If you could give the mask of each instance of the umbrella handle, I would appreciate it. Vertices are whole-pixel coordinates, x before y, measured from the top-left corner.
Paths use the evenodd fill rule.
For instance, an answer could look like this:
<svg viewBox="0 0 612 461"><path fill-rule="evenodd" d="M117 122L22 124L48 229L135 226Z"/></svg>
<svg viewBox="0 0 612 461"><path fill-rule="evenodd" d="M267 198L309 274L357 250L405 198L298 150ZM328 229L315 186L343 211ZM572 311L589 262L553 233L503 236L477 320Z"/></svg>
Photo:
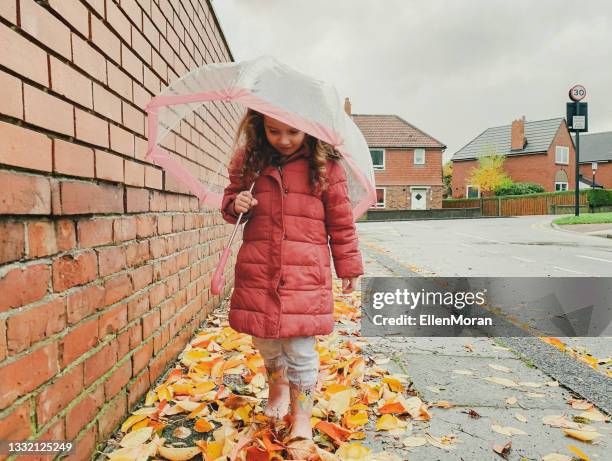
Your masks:
<svg viewBox="0 0 612 461"><path fill-rule="evenodd" d="M222 290L225 283L225 278L223 275L224 268L231 253L231 246L239 225L240 225L242 217L244 213L240 213L238 217L228 243L224 250L217 267L213 275L211 286L211 290L212 294L216 295L220 294ZM253 182L250 187L249 192L252 192L255 182Z"/></svg>

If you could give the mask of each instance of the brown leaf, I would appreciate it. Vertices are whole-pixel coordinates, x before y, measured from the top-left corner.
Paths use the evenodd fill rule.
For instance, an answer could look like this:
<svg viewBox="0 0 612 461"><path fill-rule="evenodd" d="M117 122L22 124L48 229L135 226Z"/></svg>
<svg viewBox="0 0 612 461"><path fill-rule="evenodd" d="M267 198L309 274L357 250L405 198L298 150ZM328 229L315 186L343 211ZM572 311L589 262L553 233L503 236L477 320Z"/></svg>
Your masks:
<svg viewBox="0 0 612 461"><path fill-rule="evenodd" d="M469 409L469 411L464 411L462 412L468 414L471 418L476 419L480 418L482 416L474 410L473 409Z"/></svg>
<svg viewBox="0 0 612 461"><path fill-rule="evenodd" d="M507 459L510 453L512 445L512 441L508 440L505 445L495 445L493 448L494 452L498 454L502 457L506 459Z"/></svg>

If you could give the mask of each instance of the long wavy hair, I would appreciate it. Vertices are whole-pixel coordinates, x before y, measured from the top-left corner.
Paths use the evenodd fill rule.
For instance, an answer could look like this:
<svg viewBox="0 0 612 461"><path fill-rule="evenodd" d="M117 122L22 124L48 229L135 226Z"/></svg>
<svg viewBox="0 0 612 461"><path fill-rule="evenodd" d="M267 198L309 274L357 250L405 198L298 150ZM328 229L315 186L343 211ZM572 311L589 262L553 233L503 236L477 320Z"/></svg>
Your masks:
<svg viewBox="0 0 612 461"><path fill-rule="evenodd" d="M269 144L265 132L263 114L249 108L238 126L234 147L242 146L245 151L245 159L242 165L242 171L237 172L245 189L256 179L258 173L278 159L280 154ZM329 144L305 133L304 143L311 153L308 157L309 163L309 179L314 193L319 193L325 190L328 185L326 175L326 160L331 159L339 160L343 156Z"/></svg>

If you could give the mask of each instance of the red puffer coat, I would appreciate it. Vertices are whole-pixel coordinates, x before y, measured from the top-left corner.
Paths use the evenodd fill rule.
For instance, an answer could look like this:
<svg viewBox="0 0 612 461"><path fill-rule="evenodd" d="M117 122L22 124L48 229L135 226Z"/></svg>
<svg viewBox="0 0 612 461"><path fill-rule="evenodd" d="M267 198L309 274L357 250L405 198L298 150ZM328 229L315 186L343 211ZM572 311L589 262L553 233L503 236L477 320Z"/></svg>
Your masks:
<svg viewBox="0 0 612 461"><path fill-rule="evenodd" d="M337 276L341 278L356 277L363 274L363 266L349 198L346 177L342 166L336 160L327 160L328 189L316 195L312 192L308 177L308 149L304 146L281 167L267 166L256 180L253 193L259 203L249 211L243 234L243 243L238 253L235 269L235 284L231 300L229 318L230 326L237 331L264 338L276 338L330 334L334 326L330 247ZM224 219L234 224L238 218L233 209L235 196L242 190L238 176L245 152L239 150L232 160L229 170L231 183L225 189L221 209Z"/></svg>

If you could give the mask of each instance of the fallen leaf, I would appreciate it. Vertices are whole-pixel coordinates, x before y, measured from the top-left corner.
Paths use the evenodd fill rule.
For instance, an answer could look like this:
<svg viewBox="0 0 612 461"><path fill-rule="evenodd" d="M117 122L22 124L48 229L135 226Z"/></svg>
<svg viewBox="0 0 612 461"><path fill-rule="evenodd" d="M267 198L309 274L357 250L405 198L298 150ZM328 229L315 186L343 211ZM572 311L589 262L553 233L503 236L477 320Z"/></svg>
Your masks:
<svg viewBox="0 0 612 461"><path fill-rule="evenodd" d="M191 435L192 431L189 428L181 426L179 427L178 427L172 432L172 436L179 439L183 439L187 438Z"/></svg>
<svg viewBox="0 0 612 461"><path fill-rule="evenodd" d="M214 427L208 420L204 418L199 418L196 422L194 426L195 431L201 433L205 433L210 431L215 428Z"/></svg>
<svg viewBox="0 0 612 461"><path fill-rule="evenodd" d="M455 405L447 401L441 400L443 401L439 401L432 404L433 407L442 408L446 409L453 408Z"/></svg>
<svg viewBox="0 0 612 461"><path fill-rule="evenodd" d="M575 454L576 454L581 461L591 461L589 457L581 450L577 447L573 445L567 445L567 448Z"/></svg>
<svg viewBox="0 0 612 461"><path fill-rule="evenodd" d="M387 431L405 426L405 423L395 416L391 414L384 414L376 421L375 426L377 431L383 430Z"/></svg>
<svg viewBox="0 0 612 461"><path fill-rule="evenodd" d="M489 367L498 371L499 371L507 373L511 373L512 371L512 369L501 365L493 364L488 364Z"/></svg>
<svg viewBox="0 0 612 461"><path fill-rule="evenodd" d="M546 397L546 394L540 393L526 393L526 396L533 398L542 398Z"/></svg>
<svg viewBox="0 0 612 461"><path fill-rule="evenodd" d="M438 387L430 386L425 387L432 392L437 394L441 392L441 391Z"/></svg>
<svg viewBox="0 0 612 461"><path fill-rule="evenodd" d="M337 416L341 417L348 410L353 393L353 389L351 388L338 392L332 395L329 400L328 406L328 410L334 412Z"/></svg>
<svg viewBox="0 0 612 461"><path fill-rule="evenodd" d="M570 437L585 442L591 442L602 435L595 431L580 430L572 429L566 429L564 431L565 435Z"/></svg>
<svg viewBox="0 0 612 461"><path fill-rule="evenodd" d="M126 419L124 423L122 425L120 429L121 432L127 432L130 428L132 426L136 423L140 421L145 419L147 416L146 414L134 414Z"/></svg>
<svg viewBox="0 0 612 461"><path fill-rule="evenodd" d="M557 381L549 381L551 382L547 382L546 385L550 387L559 387L559 382Z"/></svg>
<svg viewBox="0 0 612 461"><path fill-rule="evenodd" d="M502 426L497 424L493 424L491 427L492 430L503 435L509 436L518 435L527 435L527 433L520 429L509 426Z"/></svg>
<svg viewBox="0 0 612 461"><path fill-rule="evenodd" d="M353 442L341 445L335 453L342 461L359 461L364 460L370 456L371 449L363 445L359 442Z"/></svg>
<svg viewBox="0 0 612 461"><path fill-rule="evenodd" d="M126 448L136 447L142 445L152 436L153 428L149 427L145 427L137 430L134 430L124 436L119 444L123 447Z"/></svg>
<svg viewBox="0 0 612 461"><path fill-rule="evenodd" d="M517 383L514 381L505 378L497 377L486 377L481 379L497 384L507 387L516 387Z"/></svg>
<svg viewBox="0 0 612 461"><path fill-rule="evenodd" d="M568 403L573 409L582 410L589 410L595 406L591 403L585 400L574 399L570 399L569 398Z"/></svg>
<svg viewBox="0 0 612 461"><path fill-rule="evenodd" d="M517 420L521 422L525 423L527 422L527 418L523 415L519 413L515 413L514 415Z"/></svg>
<svg viewBox="0 0 612 461"><path fill-rule="evenodd" d="M471 375L475 374L472 372L473 371L461 369L457 369L452 371L454 372L452 373L463 375Z"/></svg>
<svg viewBox="0 0 612 461"><path fill-rule="evenodd" d="M517 402L517 398L514 396L510 396L512 397L507 398L505 402L509 405L515 405Z"/></svg>
<svg viewBox="0 0 612 461"><path fill-rule="evenodd" d="M429 433L426 433L425 437L430 444L438 448L446 450L452 450L456 448L453 444L457 441L456 436L451 434L446 436L438 437L434 436Z"/></svg>
<svg viewBox="0 0 612 461"><path fill-rule="evenodd" d="M351 431L340 426L334 423L326 421L321 421L316 424L315 429L319 430L327 435L335 442L339 445L346 441L351 434Z"/></svg>
<svg viewBox="0 0 612 461"><path fill-rule="evenodd" d="M558 453L551 453L544 456L543 455L542 461L572 461L572 458Z"/></svg>
<svg viewBox="0 0 612 461"><path fill-rule="evenodd" d="M518 385L520 386L534 388L538 388L543 386L545 384L533 382L519 382Z"/></svg>
<svg viewBox="0 0 612 461"><path fill-rule="evenodd" d="M465 344L464 346L469 352L473 352L474 350L474 346L470 343Z"/></svg>
<svg viewBox="0 0 612 461"><path fill-rule="evenodd" d="M200 447L186 447L184 448L166 447L162 445L159 448L159 453L165 458L171 461L185 461L189 460L193 458L197 455L201 453Z"/></svg>
<svg viewBox="0 0 612 461"><path fill-rule="evenodd" d="M382 379L382 382L387 383L390 389L394 392L401 392L405 391L403 386L398 379L390 377L386 377Z"/></svg>
<svg viewBox="0 0 612 461"><path fill-rule="evenodd" d="M606 422L610 419L598 410L594 408L591 408L593 409L584 412L579 415L581 418L585 418L591 421L596 422Z"/></svg>
<svg viewBox="0 0 612 461"><path fill-rule="evenodd" d="M406 447L410 448L424 445L427 443L427 439L425 437L419 436L411 436L402 440L402 444Z"/></svg>
<svg viewBox="0 0 612 461"><path fill-rule="evenodd" d="M493 447L493 451L498 454L502 457L506 459L509 455L511 450L512 445L512 441L508 440L504 445L494 445Z"/></svg>
<svg viewBox="0 0 612 461"><path fill-rule="evenodd" d="M468 416L474 419L478 419L481 418L481 415L474 410L473 409L469 409L469 411L464 411L462 412L470 415Z"/></svg>

